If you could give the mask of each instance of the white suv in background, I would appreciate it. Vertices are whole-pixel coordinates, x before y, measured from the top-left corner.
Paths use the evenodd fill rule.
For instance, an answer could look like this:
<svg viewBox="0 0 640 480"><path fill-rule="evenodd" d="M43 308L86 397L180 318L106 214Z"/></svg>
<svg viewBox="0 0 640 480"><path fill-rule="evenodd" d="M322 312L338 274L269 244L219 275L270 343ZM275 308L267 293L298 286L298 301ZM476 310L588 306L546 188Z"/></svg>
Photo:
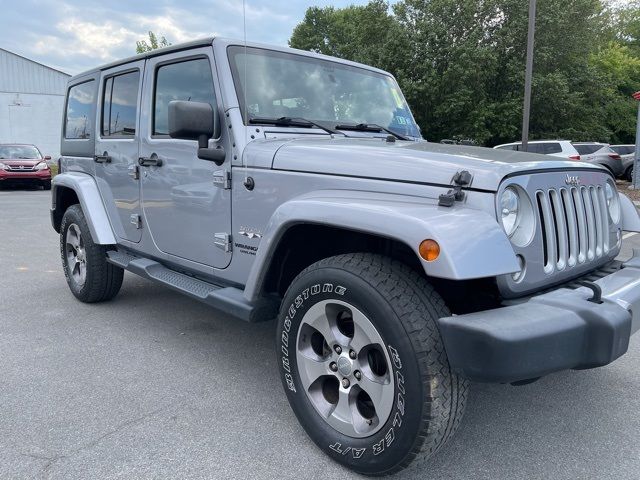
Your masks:
<svg viewBox="0 0 640 480"><path fill-rule="evenodd" d="M569 140L537 140L528 142L528 152L551 155L578 161L581 159L579 153ZM518 151L522 151L522 142L514 142L512 143L498 145L492 148L498 149Z"/></svg>

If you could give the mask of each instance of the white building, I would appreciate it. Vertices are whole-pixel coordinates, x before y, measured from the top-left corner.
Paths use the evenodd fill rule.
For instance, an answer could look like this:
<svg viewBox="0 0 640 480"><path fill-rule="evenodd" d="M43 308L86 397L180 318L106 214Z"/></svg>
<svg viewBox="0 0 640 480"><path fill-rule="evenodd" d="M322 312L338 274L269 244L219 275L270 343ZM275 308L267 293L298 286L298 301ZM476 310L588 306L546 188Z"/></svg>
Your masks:
<svg viewBox="0 0 640 480"><path fill-rule="evenodd" d="M55 161L60 153L60 135L66 85L69 75L6 50L0 48L0 143L26 143L36 145L44 155L50 155Z"/></svg>

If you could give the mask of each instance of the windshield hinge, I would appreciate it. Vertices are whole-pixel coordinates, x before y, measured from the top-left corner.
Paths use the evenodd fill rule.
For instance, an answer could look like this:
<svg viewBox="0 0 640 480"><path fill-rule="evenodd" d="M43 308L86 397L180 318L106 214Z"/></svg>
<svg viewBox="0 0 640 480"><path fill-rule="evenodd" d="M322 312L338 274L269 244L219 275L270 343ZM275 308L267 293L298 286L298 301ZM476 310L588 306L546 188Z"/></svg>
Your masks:
<svg viewBox="0 0 640 480"><path fill-rule="evenodd" d="M456 173L453 178L452 181L454 188L450 190L445 194L440 194L438 204L440 206L450 207L453 206L456 201L463 201L465 198L465 192L462 190L464 186L468 186L471 184L473 177L470 172L465 170Z"/></svg>
<svg viewBox="0 0 640 480"><path fill-rule="evenodd" d="M226 190L231 188L231 172L223 169L224 170L218 170L213 173L213 184L218 187Z"/></svg>

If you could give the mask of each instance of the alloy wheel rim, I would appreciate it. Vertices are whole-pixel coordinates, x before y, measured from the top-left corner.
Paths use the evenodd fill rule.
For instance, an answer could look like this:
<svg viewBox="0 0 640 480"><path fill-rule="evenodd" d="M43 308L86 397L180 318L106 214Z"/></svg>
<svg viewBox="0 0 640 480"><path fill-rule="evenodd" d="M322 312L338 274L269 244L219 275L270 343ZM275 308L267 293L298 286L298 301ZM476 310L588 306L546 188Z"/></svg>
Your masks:
<svg viewBox="0 0 640 480"><path fill-rule="evenodd" d="M75 224L71 224L67 231L66 237L65 250L67 261L67 266L69 275L78 286L82 287L86 281L86 252L82 236L79 227Z"/></svg>
<svg viewBox="0 0 640 480"><path fill-rule="evenodd" d="M368 318L358 309L346 302L335 300L326 300L313 305L303 316L298 334L296 349L297 370L305 393L319 415L338 432L354 438L363 438L375 433L388 421L394 402L394 380L390 359L381 336Z"/></svg>

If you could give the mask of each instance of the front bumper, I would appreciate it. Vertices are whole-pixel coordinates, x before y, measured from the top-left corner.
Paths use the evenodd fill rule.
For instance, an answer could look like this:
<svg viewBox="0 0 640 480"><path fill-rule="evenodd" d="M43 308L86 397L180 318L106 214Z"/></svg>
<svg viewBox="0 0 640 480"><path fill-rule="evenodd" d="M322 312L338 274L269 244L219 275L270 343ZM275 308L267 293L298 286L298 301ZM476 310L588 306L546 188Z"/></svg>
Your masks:
<svg viewBox="0 0 640 480"><path fill-rule="evenodd" d="M602 289L602 304L590 302L593 292L584 286L576 289L562 288L534 297L523 303L471 314L439 318L439 326L451 367L460 374L474 381L504 383L533 379L560 370L593 368L609 364L627 351L630 336L640 328L640 250L634 250L634 255L621 269L594 282Z"/></svg>
<svg viewBox="0 0 640 480"><path fill-rule="evenodd" d="M0 170L0 182L12 183L27 182L39 181L40 182L51 180L51 170L47 169L48 170L31 171L23 172L19 172Z"/></svg>

